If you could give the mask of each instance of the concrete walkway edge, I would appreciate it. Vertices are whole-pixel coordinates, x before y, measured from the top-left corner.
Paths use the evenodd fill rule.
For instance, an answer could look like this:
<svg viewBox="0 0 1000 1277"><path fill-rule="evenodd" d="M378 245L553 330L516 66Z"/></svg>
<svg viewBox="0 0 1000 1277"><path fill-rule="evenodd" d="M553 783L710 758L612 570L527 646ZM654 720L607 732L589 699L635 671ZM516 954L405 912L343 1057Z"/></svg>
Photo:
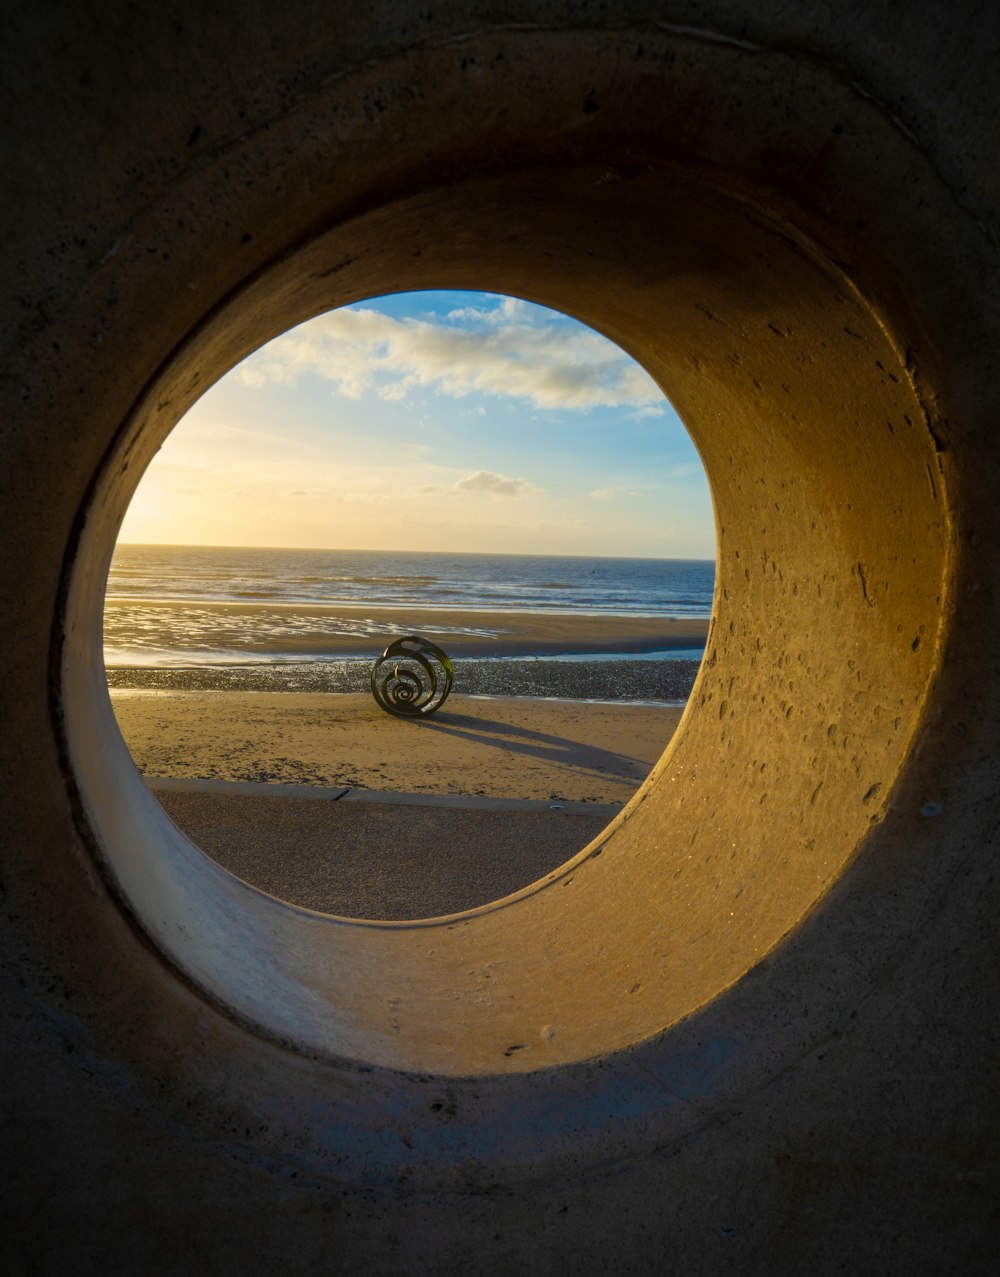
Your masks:
<svg viewBox="0 0 1000 1277"><path fill-rule="evenodd" d="M590 802L509 798L485 795L444 794L356 789L305 784L231 781L202 778L146 777L146 782L152 793L189 792L233 796L289 798L405 806L421 806L486 811L507 811L530 812L554 811L572 815L606 815L609 820L623 808L621 803L600 804Z"/></svg>

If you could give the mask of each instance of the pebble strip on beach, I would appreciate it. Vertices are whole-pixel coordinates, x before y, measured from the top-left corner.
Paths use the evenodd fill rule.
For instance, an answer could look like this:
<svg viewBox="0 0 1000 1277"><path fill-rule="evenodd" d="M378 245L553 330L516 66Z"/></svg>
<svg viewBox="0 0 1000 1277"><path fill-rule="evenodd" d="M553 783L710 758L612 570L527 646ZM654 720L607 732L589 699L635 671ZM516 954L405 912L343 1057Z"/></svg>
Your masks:
<svg viewBox="0 0 1000 1277"><path fill-rule="evenodd" d="M470 696L551 697L562 699L679 703L686 702L699 667L698 660L677 659L579 660L501 658L455 661L454 691ZM364 692L370 689L371 660L347 659L324 662L166 668L120 667L107 670L109 686L113 689L300 692Z"/></svg>

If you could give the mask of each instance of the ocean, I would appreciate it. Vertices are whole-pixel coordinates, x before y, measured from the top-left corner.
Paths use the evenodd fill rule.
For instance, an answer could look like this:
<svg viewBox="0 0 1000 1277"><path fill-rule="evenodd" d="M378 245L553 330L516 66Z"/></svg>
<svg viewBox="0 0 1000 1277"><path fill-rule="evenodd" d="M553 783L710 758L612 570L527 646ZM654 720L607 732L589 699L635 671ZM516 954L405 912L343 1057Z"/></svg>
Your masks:
<svg viewBox="0 0 1000 1277"><path fill-rule="evenodd" d="M108 579L107 596L113 599L248 603L342 604L443 609L558 611L573 609L586 613L707 618L711 612L715 561L361 551L151 546L117 545Z"/></svg>
<svg viewBox="0 0 1000 1277"><path fill-rule="evenodd" d="M400 618L389 632L411 633L408 613L417 609L454 614L455 637L489 634L476 626L476 612L546 616L705 619L711 615L714 561L439 553L120 545L116 546L107 586L104 635L106 668L111 686L359 690L367 685L371 632L354 617L336 616L336 607L369 608ZM465 659L463 688L471 694L564 695L570 685L585 699L684 700L697 668L702 650L675 647L661 652L548 653L537 658L527 651L514 660ZM329 637L345 643L356 633L357 650L330 660ZM662 666L656 678L646 667Z"/></svg>

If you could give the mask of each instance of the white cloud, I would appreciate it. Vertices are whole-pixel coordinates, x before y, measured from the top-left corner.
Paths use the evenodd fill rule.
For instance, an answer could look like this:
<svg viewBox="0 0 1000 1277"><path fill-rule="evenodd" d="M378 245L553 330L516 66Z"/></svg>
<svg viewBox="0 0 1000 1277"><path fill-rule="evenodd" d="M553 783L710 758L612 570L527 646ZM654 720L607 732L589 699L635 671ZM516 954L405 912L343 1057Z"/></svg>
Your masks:
<svg viewBox="0 0 1000 1277"><path fill-rule="evenodd" d="M453 491L460 492L485 491L512 497L535 491L534 486L526 478L520 477L515 478L494 472L479 470L453 484Z"/></svg>
<svg viewBox="0 0 1000 1277"><path fill-rule="evenodd" d="M544 410L625 407L652 414L662 411L662 394L647 373L608 340L589 329L526 303L508 298L495 305L461 308L440 319L396 318L362 305L333 311L273 341L242 364L238 375L249 386L292 385L307 372L327 380L340 394L356 399L371 391L388 400L403 400L413 389L428 388L457 399L476 393L524 400Z"/></svg>

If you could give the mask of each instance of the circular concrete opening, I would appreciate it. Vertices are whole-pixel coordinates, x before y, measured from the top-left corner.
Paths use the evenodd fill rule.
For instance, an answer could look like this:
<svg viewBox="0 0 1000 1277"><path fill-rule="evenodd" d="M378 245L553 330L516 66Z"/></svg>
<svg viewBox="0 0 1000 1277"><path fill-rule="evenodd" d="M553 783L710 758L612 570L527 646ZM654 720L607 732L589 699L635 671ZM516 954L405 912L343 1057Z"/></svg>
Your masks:
<svg viewBox="0 0 1000 1277"><path fill-rule="evenodd" d="M571 319L509 297L453 291L378 298L321 316L270 342L212 386L174 429L136 488L115 549L104 609L104 654L117 721L134 761L175 823L216 862L271 896L340 917L410 921L475 908L523 888L555 870L598 835L644 780L674 731L704 649L714 578L714 521L703 470L686 433L657 386L615 345ZM386 718L369 694L373 660L392 639L417 630L443 645L454 663L455 687L441 713L408 722Z"/></svg>
<svg viewBox="0 0 1000 1277"><path fill-rule="evenodd" d="M212 998L264 1033L310 1053L451 1076L533 1071L620 1051L666 1029L724 992L786 936L827 890L883 814L912 739L935 662L947 539L938 472L921 405L890 328L792 226L712 188L664 171L622 174L564 166L463 183L384 205L288 251L217 308L158 372L118 437L92 495L69 586L62 672L67 738L74 775L99 855L152 942ZM167 821L135 772L114 722L99 655L103 585L120 518L148 458L201 389L265 339L334 303L429 283L518 294L578 316L638 358L678 408L705 461L718 509L716 611L702 670L680 731L638 796L604 834L559 871L518 894L471 913L407 925L351 922L309 913L257 893L210 862Z"/></svg>

